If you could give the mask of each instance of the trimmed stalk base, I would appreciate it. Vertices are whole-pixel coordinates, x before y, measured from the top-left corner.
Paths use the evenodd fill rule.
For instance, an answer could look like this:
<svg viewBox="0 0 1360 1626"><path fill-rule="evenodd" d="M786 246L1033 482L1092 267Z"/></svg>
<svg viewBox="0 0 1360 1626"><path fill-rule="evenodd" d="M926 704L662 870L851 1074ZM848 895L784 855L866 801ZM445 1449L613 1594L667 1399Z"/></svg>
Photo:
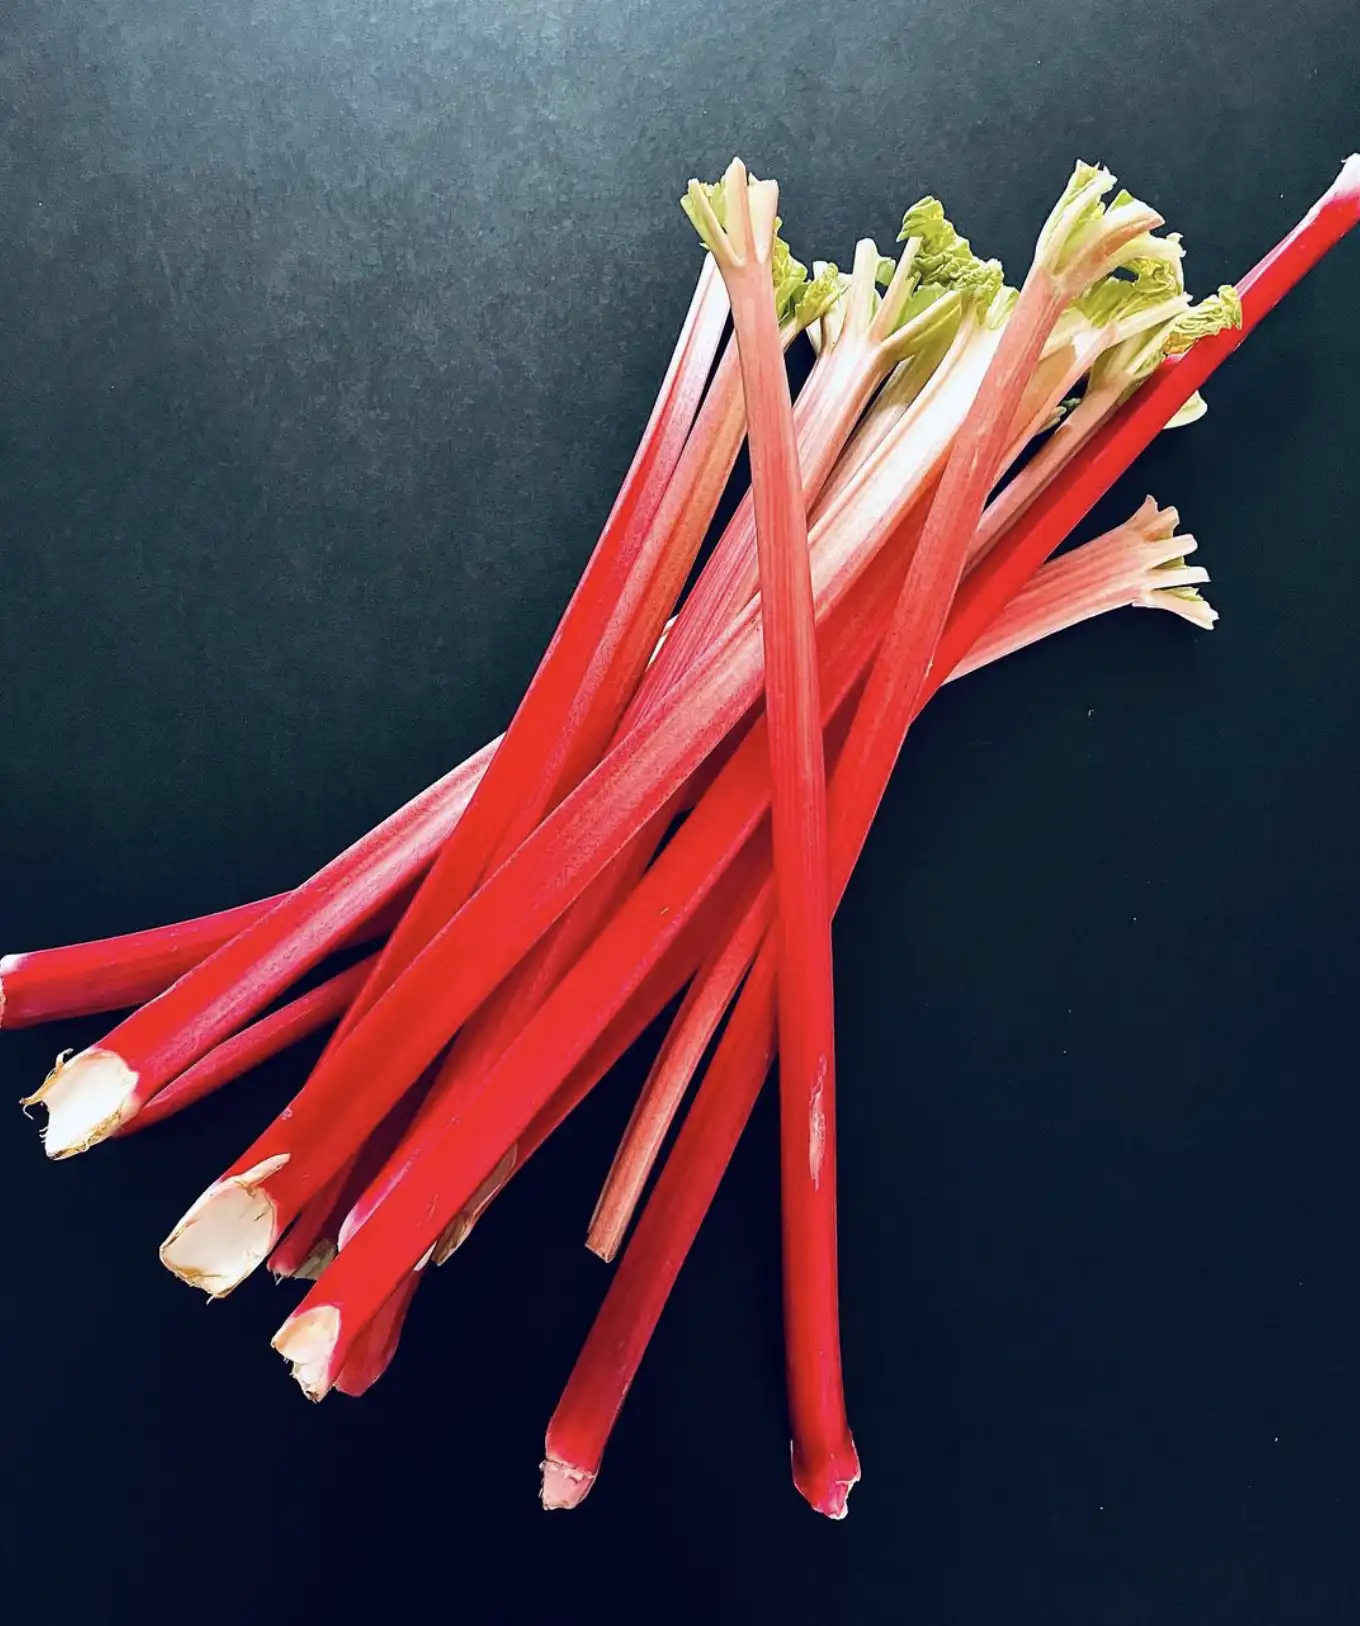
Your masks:
<svg viewBox="0 0 1360 1626"><path fill-rule="evenodd" d="M275 1205L263 1183L289 1161L289 1154L278 1154L233 1177L217 1182L197 1199L159 1249L161 1261L178 1278L218 1299L229 1293L267 1258L279 1236Z"/></svg>
<svg viewBox="0 0 1360 1626"><path fill-rule="evenodd" d="M71 1062L60 1056L38 1091L21 1101L21 1106L44 1105L49 1117L42 1137L48 1157L57 1160L78 1155L111 1135L137 1112L136 1091L138 1077L116 1053L96 1048L84 1051Z"/></svg>
<svg viewBox="0 0 1360 1626"><path fill-rule="evenodd" d="M331 1371L333 1355L340 1331L340 1313L334 1305L323 1305L291 1316L271 1341L273 1348L290 1362L293 1376L309 1399L320 1402L329 1391L335 1379Z"/></svg>
<svg viewBox="0 0 1360 1626"><path fill-rule="evenodd" d="M574 1509L585 1499L595 1482L596 1474L550 1457L541 1464L542 1472L541 1501L545 1511Z"/></svg>
<svg viewBox="0 0 1360 1626"><path fill-rule="evenodd" d="M844 1449L823 1458L815 1464L800 1460L795 1449L791 1446L792 1474L795 1487L814 1510L833 1520L845 1519L849 1494L861 1477L860 1463L853 1441L847 1436Z"/></svg>

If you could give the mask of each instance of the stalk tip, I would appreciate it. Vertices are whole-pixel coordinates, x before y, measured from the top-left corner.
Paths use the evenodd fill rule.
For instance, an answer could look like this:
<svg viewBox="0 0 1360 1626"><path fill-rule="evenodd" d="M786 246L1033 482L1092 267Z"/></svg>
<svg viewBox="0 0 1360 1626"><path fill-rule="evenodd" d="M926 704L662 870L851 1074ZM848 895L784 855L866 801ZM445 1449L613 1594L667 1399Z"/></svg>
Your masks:
<svg viewBox="0 0 1360 1626"><path fill-rule="evenodd" d="M589 1493L596 1479L596 1473L572 1465L550 1455L541 1465L542 1473L541 1500L544 1510L569 1510L579 1505Z"/></svg>
<svg viewBox="0 0 1360 1626"><path fill-rule="evenodd" d="M84 1051L70 1061L61 1055L38 1090L21 1101L21 1107L42 1104L49 1115L42 1137L48 1157L57 1160L77 1155L110 1136L139 1110L136 1095L137 1076L117 1053L96 1048Z"/></svg>
<svg viewBox="0 0 1360 1626"><path fill-rule="evenodd" d="M847 1433L842 1447L822 1453L815 1462L800 1457L795 1447L791 1449L793 1477L796 1488L814 1510L833 1520L845 1519L849 1494L861 1477L860 1463L853 1441Z"/></svg>
<svg viewBox="0 0 1360 1626"><path fill-rule="evenodd" d="M335 1305L323 1304L309 1310L302 1310L289 1317L271 1341L271 1346L290 1363L293 1376L309 1399L319 1401L325 1397L333 1384L332 1359L340 1332L340 1311Z"/></svg>

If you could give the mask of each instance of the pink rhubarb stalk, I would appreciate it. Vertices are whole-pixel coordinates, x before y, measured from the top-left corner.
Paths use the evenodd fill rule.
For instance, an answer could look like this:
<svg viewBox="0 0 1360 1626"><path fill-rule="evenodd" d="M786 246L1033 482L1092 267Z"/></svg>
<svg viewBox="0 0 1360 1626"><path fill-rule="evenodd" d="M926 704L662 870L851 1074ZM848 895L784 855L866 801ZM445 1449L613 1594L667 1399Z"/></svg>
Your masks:
<svg viewBox="0 0 1360 1626"><path fill-rule="evenodd" d="M701 184L691 181L686 208L721 269L731 301L746 400L759 571L777 918L786 1351L795 1483L820 1512L839 1518L861 1470L845 1413L838 1331L834 1115L835 1083L834 1004L826 819L826 784L808 537L792 411L767 270L779 194L774 182L749 181L744 165L736 159L721 182L726 206L722 223Z"/></svg>

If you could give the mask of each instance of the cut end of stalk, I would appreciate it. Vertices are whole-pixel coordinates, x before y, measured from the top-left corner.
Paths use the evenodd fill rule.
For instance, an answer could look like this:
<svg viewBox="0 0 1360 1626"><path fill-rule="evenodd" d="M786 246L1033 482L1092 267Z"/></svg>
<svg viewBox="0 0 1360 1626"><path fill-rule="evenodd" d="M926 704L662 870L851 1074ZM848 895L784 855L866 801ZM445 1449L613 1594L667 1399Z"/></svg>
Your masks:
<svg viewBox="0 0 1360 1626"><path fill-rule="evenodd" d="M791 1451L794 1483L799 1492L815 1511L833 1520L841 1520L847 1515L849 1494L861 1477L860 1463L852 1439L847 1435L843 1448L826 1454L815 1464L801 1460L795 1448Z"/></svg>
<svg viewBox="0 0 1360 1626"><path fill-rule="evenodd" d="M290 1363L293 1376L309 1399L320 1402L333 1385L332 1360L340 1332L340 1311L335 1305L321 1305L310 1310L303 1310L290 1317L272 1340L272 1347Z"/></svg>
<svg viewBox="0 0 1360 1626"><path fill-rule="evenodd" d="M39 1089L20 1103L25 1108L39 1103L47 1109L48 1120L42 1136L48 1157L57 1160L80 1154L114 1133L138 1111L136 1096L137 1076L116 1053L95 1048L83 1052L70 1061L61 1055Z"/></svg>
<svg viewBox="0 0 1360 1626"><path fill-rule="evenodd" d="M545 1510L569 1510L579 1505L589 1493L595 1482L596 1474L550 1456L541 1464L542 1472L541 1501Z"/></svg>
<svg viewBox="0 0 1360 1626"><path fill-rule="evenodd" d="M240 1174L218 1181L199 1197L159 1249L161 1261L177 1278L217 1299L228 1294L268 1257L278 1233L276 1205L263 1184L289 1161L288 1153L269 1158Z"/></svg>
<svg viewBox="0 0 1360 1626"><path fill-rule="evenodd" d="M588 1251L606 1263L612 1263L617 1256L631 1211L624 1215L613 1210L602 1212L602 1203L598 1205L592 1217L585 1244Z"/></svg>
<svg viewBox="0 0 1360 1626"><path fill-rule="evenodd" d="M293 1280L316 1281L338 1253L335 1244L329 1237L320 1237L314 1244L300 1264L291 1269L280 1269L271 1264L271 1271L276 1281Z"/></svg>

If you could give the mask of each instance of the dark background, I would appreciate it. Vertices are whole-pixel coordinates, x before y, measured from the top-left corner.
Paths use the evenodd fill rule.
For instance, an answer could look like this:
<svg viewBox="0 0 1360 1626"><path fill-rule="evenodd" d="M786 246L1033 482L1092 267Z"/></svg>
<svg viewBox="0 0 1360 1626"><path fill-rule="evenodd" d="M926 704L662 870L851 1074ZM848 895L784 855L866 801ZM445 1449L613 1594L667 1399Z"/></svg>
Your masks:
<svg viewBox="0 0 1360 1626"><path fill-rule="evenodd" d="M549 1520L534 1502L542 1431L605 1283L579 1239L645 1057L619 1070L419 1300L393 1372L366 1400L306 1407L266 1342L295 1296L260 1279L209 1312L155 1261L162 1234L302 1079L296 1054L153 1135L51 1168L17 1112L0 1139L10 1243L3 1291L3 1614L16 1622L667 1620L1340 1626L1360 1610L1354 1163L1360 1130L1351 1021L1360 779L1355 764L1360 244L1344 244L1212 383L1208 422L1158 444L1097 518L1121 519L1149 489L1200 536L1223 626L1207 638L1166 617L1121 614L948 692L914 733L838 925L845 1357L865 1477L843 1527L818 1522L790 1489L780 1367L774 1117L767 1097L679 1284L587 1505ZM1075 156L1104 160L1185 232L1196 291L1242 272L1311 203L1356 141L1358 15L1347 0L921 5L605 0L6 0L0 35L0 948L32 947L152 924L288 887L505 723L568 596L628 460L684 308L699 251L674 202L690 173L714 174L735 151L780 180L794 247L847 262L856 234L892 238L905 203L930 190L1015 278ZM0 1084L14 1098L100 1022L2 1036Z"/></svg>

